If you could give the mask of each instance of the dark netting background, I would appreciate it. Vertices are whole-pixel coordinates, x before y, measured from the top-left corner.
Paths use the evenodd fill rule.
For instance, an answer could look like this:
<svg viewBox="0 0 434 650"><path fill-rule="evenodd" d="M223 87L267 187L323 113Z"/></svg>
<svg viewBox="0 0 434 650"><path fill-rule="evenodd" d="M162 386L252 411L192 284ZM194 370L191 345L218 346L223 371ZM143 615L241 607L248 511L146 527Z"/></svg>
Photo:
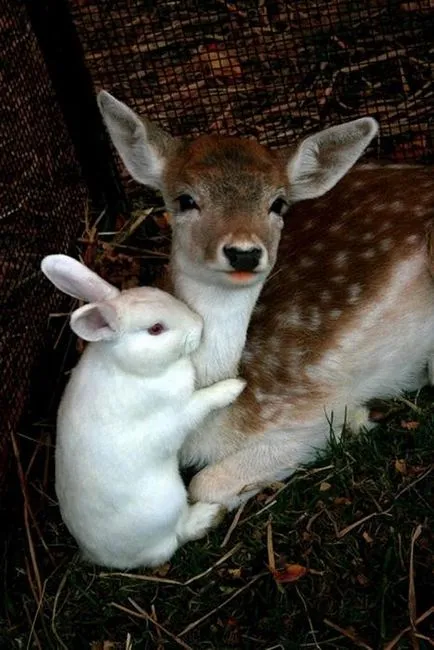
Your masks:
<svg viewBox="0 0 434 650"><path fill-rule="evenodd" d="M43 347L49 313L59 309L59 295L43 277L39 270L40 260L45 254L67 250L77 230L85 211L87 196L61 112L57 104L38 45L30 26L24 5L18 0L0 0L0 47L1 55L0 82L1 102L0 113L1 127L0 150L0 331L0 477L4 477L8 454L9 433L15 430L28 396L30 376L36 359Z"/></svg>
<svg viewBox="0 0 434 650"><path fill-rule="evenodd" d="M434 29L434 4L432 0L409 1L373 0L368 2L335 0L284 2L277 0L217 0L205 2L190 0L105 0L70 0L75 22L86 53L86 60L97 88L105 88L177 135L207 132L255 137L274 148L288 145L301 134L366 114L376 117L382 123L379 148L370 152L396 161L409 160L433 162L433 113L434 103L432 81Z"/></svg>

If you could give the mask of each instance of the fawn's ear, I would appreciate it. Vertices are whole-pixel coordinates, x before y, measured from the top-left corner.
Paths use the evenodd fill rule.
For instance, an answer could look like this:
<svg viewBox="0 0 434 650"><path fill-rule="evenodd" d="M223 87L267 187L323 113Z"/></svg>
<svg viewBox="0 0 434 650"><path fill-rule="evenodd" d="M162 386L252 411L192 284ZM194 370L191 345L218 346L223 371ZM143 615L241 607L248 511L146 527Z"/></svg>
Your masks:
<svg viewBox="0 0 434 650"><path fill-rule="evenodd" d="M105 300L116 297L119 293L118 289L107 282L95 273L75 259L62 254L57 254L44 257L41 263L41 270L52 283L59 289L66 294L87 302L92 302Z"/></svg>
<svg viewBox="0 0 434 650"><path fill-rule="evenodd" d="M373 118L365 117L343 124L332 127L304 139L290 159L287 168L290 185L290 198L295 201L319 197L332 188L356 162L378 131L378 123Z"/></svg>
<svg viewBox="0 0 434 650"><path fill-rule="evenodd" d="M78 336L87 341L92 342L107 340L112 340L118 336L120 327L118 314L115 306L106 301L99 303L94 303L80 307L71 314L70 323L71 328Z"/></svg>
<svg viewBox="0 0 434 650"><path fill-rule="evenodd" d="M149 121L141 118L123 103L105 91L101 91L97 96L98 105L107 129L114 145L127 169L133 178L139 182L155 189L162 189L162 175L167 157L176 146L177 140Z"/></svg>

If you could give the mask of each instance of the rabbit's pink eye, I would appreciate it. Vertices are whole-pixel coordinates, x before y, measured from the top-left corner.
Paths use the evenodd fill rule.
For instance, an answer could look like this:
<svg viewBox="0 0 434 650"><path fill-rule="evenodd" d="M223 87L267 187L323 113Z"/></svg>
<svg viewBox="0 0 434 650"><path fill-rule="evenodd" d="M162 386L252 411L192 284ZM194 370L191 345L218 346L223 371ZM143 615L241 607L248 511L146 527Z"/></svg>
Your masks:
<svg viewBox="0 0 434 650"><path fill-rule="evenodd" d="M165 329L163 325L160 323L156 323L147 330L149 334L153 335L157 335L161 334L164 330Z"/></svg>

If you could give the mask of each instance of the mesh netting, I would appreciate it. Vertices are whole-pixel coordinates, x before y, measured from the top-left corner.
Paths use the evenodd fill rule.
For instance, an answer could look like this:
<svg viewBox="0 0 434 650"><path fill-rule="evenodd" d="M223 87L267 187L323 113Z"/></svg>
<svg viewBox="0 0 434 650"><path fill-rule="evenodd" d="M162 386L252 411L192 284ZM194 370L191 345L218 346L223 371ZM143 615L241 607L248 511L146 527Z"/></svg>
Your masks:
<svg viewBox="0 0 434 650"><path fill-rule="evenodd" d="M210 2L161 0L157 3L143 0L71 0L74 20L86 52L86 58L96 87L105 88L177 135L207 132L255 137L273 147L286 146L301 134L366 114L376 117L381 123L380 151L372 152L397 160L433 160L433 116L432 57L434 34L434 6L432 0L406 2L389 0L354 1L334 0L304 1L289 3L278 0L215 0Z"/></svg>
<svg viewBox="0 0 434 650"><path fill-rule="evenodd" d="M2 61L0 82L1 96L0 118L2 127L0 146L0 368L1 423L0 432L0 478L6 472L8 433L15 430L28 395L29 379L36 358L42 349L49 313L59 308L59 296L39 272L40 260L45 254L67 250L85 210L86 193L73 152L71 143L52 89L46 69L23 4L17 0L0 0L0 46Z"/></svg>

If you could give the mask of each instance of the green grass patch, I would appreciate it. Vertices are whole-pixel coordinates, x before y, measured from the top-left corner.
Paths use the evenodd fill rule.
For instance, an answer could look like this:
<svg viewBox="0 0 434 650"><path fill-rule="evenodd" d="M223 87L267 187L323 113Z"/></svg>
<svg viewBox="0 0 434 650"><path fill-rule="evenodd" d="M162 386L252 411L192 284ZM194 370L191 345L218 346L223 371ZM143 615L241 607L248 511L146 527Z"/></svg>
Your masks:
<svg viewBox="0 0 434 650"><path fill-rule="evenodd" d="M4 552L3 615L0 636L1 647L92 650L185 648L226 650L232 648L255 649L337 648L432 648L434 616L426 614L434 604L433 541L434 393L428 388L419 395L416 403L392 402L390 418L374 430L356 437L344 434L339 441L332 433L328 447L309 467L301 469L284 484L273 485L250 502L234 521L235 512L228 515L222 525L205 539L179 549L172 562L156 572L134 572L130 575L104 575L103 569L81 563L75 545L60 520L52 489L42 489L36 462L28 475L28 499L33 515L25 526L18 517L7 539ZM52 462L52 448L45 447L44 464ZM413 631L403 632L423 615L427 617L415 624ZM30 553L29 534L34 548Z"/></svg>

